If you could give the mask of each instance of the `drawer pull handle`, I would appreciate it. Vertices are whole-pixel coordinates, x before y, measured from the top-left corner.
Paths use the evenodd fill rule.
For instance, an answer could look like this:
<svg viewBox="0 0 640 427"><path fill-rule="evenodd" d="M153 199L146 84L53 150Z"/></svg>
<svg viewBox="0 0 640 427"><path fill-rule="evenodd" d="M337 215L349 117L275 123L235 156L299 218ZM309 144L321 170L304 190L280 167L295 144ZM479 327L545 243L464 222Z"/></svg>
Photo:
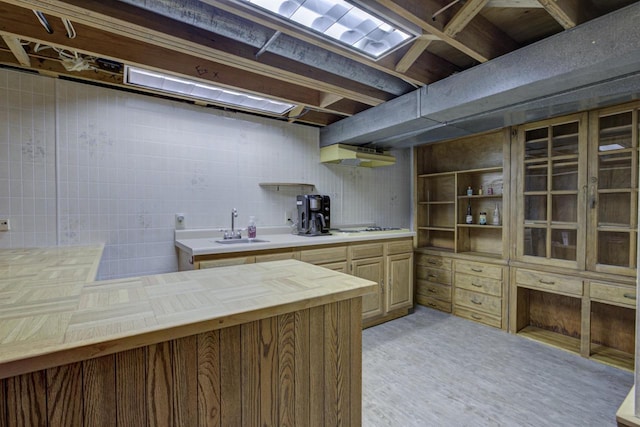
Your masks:
<svg viewBox="0 0 640 427"><path fill-rule="evenodd" d="M435 308L437 307L437 305L433 303L427 303L428 306Z"/></svg>
<svg viewBox="0 0 640 427"><path fill-rule="evenodd" d="M471 285L475 287L482 288L482 285L481 284L477 284L473 282L471 282Z"/></svg>
<svg viewBox="0 0 640 427"><path fill-rule="evenodd" d="M472 297L471 302L478 305L482 305L482 301L480 301L474 298L473 299Z"/></svg>
<svg viewBox="0 0 640 427"><path fill-rule="evenodd" d="M471 317L476 320L482 320L482 317L475 314L471 314Z"/></svg>
<svg viewBox="0 0 640 427"><path fill-rule="evenodd" d="M471 268L472 271L480 273L483 272L483 269L479 268L481 269L475 268Z"/></svg>
<svg viewBox="0 0 640 427"><path fill-rule="evenodd" d="M636 300L636 296L635 294L625 293L623 294L624 298L635 300Z"/></svg>
<svg viewBox="0 0 640 427"><path fill-rule="evenodd" d="M550 285L555 285L555 281L546 281L542 279L539 279L539 282L543 284Z"/></svg>
<svg viewBox="0 0 640 427"><path fill-rule="evenodd" d="M428 262L427 260L428 264L434 265L438 265L438 262L434 260L428 260Z"/></svg>
<svg viewBox="0 0 640 427"><path fill-rule="evenodd" d="M436 278L438 277L437 274L428 274L428 277Z"/></svg>
<svg viewBox="0 0 640 427"><path fill-rule="evenodd" d="M429 292L434 293L438 292L434 289L429 288L428 291Z"/></svg>

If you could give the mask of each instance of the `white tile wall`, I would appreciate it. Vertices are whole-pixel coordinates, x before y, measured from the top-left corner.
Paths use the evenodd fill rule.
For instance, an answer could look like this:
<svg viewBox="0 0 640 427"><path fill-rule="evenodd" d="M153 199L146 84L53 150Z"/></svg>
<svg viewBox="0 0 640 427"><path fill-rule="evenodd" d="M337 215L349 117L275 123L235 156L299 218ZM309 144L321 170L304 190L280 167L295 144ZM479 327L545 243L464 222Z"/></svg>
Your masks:
<svg viewBox="0 0 640 427"><path fill-rule="evenodd" d="M409 227L411 214L411 162L409 150L395 150L396 166L373 169L319 164L318 129L241 114L231 113L7 70L0 71L0 217L9 216L13 231L0 234L0 247L69 245L104 242L106 246L99 273L101 279L174 271L177 267L173 241L174 213L186 213L187 228L228 227L231 207L238 208L240 225L245 224L249 215L257 215L258 226L283 225L285 210L295 210L295 196L302 193L300 188L278 190L259 186L259 182L302 182L315 184L317 193L331 195L333 224L376 223L380 225Z"/></svg>

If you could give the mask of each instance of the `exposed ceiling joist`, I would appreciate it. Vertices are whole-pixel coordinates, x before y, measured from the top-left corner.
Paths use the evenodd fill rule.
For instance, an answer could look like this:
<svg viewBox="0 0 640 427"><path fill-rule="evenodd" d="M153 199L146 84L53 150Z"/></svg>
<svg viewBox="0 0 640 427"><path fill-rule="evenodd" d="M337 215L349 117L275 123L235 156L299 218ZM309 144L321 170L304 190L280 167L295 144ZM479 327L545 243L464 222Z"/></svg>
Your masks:
<svg viewBox="0 0 640 427"><path fill-rule="evenodd" d="M569 29L579 25L581 18L581 14L583 15L590 6L584 3L588 3L587 1L571 0L538 0L539 2L552 17L565 29Z"/></svg>
<svg viewBox="0 0 640 427"><path fill-rule="evenodd" d="M31 67L31 62L28 55L24 49L19 38L10 35L2 34L2 38L18 61L20 65L27 67Z"/></svg>
<svg viewBox="0 0 640 427"><path fill-rule="evenodd" d="M138 42L173 52L178 57L186 55L191 57L192 69L185 75L203 78L198 70L204 67L192 63L197 59L209 62L208 69L231 67L241 73L253 73L253 77L245 76L254 80L256 75L265 77L272 81L279 80L286 85L295 85L313 90L338 94L344 97L369 105L377 105L392 98L392 95L338 76L311 69L293 61L276 60L278 64L286 63L290 68L286 69L269 64L269 53L262 54L260 62L256 61L250 49L240 53L235 45L236 54L232 55L226 51L231 49L232 43L221 37L211 40L206 35L198 36L197 30L183 28L175 23L167 29L166 33L143 26L137 22L131 22L113 16L122 16L123 5L119 5L120 10L116 10L114 2L81 1L83 7L55 0L9 0L5 2L24 7L38 7L41 11L56 16L70 18L79 25L86 25L93 28L93 33L99 33L102 28L107 28L132 42ZM93 55L100 54L90 49L99 45L102 50L111 50L109 58L128 63L134 62L140 66L144 66L134 57L122 57L133 49L126 44L116 50L108 48L112 38L106 32L101 40L96 40L86 44L82 47L75 46L82 38L70 39L58 37L57 45L68 46ZM290 92L276 96L281 99L295 102L291 97L296 94ZM147 62L155 62L151 53L139 52ZM41 31L44 41L56 37L56 33L50 35ZM263 89L271 87L272 83L262 84L258 81L254 85ZM141 13L129 18L145 20L150 18ZM164 63L159 69L173 68L170 64ZM221 73L217 71L211 71L217 79ZM309 105L317 105L317 98L315 102L301 102ZM174 59L175 64L174 69L180 67L179 61ZM212 44L220 50L207 46ZM200 38L201 42L190 41ZM217 68L213 63L220 64Z"/></svg>
<svg viewBox="0 0 640 427"><path fill-rule="evenodd" d="M538 8L542 8L542 6L538 0L489 0L485 7L492 8L525 8L529 9Z"/></svg>
<svg viewBox="0 0 640 427"><path fill-rule="evenodd" d="M484 62L508 52L513 51L519 46L500 30L485 19L479 16L474 20L473 25L468 25L454 37L445 32L445 26L447 22L447 13L443 13L434 22L432 18L433 14L442 8L441 4L434 0L374 0L379 4L417 25L425 31L440 37L443 41L480 62Z"/></svg>
<svg viewBox="0 0 640 427"><path fill-rule="evenodd" d="M488 0L467 0L445 27L444 31L448 36L454 37L467 26L467 25L484 7Z"/></svg>
<svg viewBox="0 0 640 427"><path fill-rule="evenodd" d="M303 105L296 105L288 114L288 122L293 122L302 114L306 107Z"/></svg>
<svg viewBox="0 0 640 427"><path fill-rule="evenodd" d="M395 70L401 72L406 72L416 61L423 53L434 40L439 40L439 37L430 34L426 34L419 37L413 42L409 49L396 65Z"/></svg>

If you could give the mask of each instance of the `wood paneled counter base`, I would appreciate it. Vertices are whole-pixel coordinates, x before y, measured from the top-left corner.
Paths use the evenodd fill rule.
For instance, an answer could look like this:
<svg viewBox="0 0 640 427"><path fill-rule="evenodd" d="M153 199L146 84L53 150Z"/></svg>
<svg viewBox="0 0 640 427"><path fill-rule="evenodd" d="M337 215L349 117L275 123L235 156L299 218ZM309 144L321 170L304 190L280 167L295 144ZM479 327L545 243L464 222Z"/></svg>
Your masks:
<svg viewBox="0 0 640 427"><path fill-rule="evenodd" d="M294 260L289 260L85 284L77 297L77 304L68 308L65 315L56 312L56 327L41 328L49 334L40 337L40 344L28 338L35 330L4 331L6 320L0 326L0 409L0 426L41 425L87 426L116 425L190 426L207 425L351 425L361 425L361 296L378 289L376 283ZM47 324L46 313L41 313L42 322Z"/></svg>

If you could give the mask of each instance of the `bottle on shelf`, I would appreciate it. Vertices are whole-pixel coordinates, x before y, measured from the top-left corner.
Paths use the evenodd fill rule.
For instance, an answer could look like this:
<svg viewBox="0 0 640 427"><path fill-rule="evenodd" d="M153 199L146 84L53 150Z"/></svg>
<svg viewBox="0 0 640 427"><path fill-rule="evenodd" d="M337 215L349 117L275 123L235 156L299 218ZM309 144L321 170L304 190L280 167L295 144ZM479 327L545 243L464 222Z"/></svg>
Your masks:
<svg viewBox="0 0 640 427"><path fill-rule="evenodd" d="M483 190L482 186L480 186L478 191L478 195L483 195Z"/></svg>
<svg viewBox="0 0 640 427"><path fill-rule="evenodd" d="M500 214L498 206L498 204L497 203L493 212L492 224L495 225L500 225Z"/></svg>
<svg viewBox="0 0 640 427"><path fill-rule="evenodd" d="M466 221L465 219L466 224L472 224L473 222L472 210L471 206L471 202L469 201L467 208L466 215Z"/></svg>
<svg viewBox="0 0 640 427"><path fill-rule="evenodd" d="M255 216L251 216L250 215L247 230L249 240L257 238L256 237L257 232L256 227Z"/></svg>
<svg viewBox="0 0 640 427"><path fill-rule="evenodd" d="M466 191L467 196L469 196L473 195L473 191L471 185L469 185Z"/></svg>
<svg viewBox="0 0 640 427"><path fill-rule="evenodd" d="M482 225L486 225L487 223L487 217L486 212L480 212L479 217L479 224Z"/></svg>

